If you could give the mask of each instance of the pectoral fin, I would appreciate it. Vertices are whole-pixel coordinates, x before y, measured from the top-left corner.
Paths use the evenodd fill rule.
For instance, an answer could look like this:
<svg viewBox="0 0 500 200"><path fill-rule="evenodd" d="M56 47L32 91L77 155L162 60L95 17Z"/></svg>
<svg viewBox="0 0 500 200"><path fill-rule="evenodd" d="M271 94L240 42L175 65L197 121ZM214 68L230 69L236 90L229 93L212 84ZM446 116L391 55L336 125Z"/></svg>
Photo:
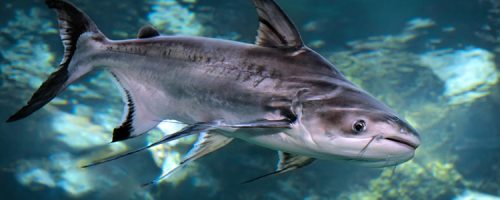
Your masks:
<svg viewBox="0 0 500 200"><path fill-rule="evenodd" d="M215 120L208 122L202 122L196 123L192 125L187 126L181 130L172 134L168 135L164 137L158 141L151 144L135 150L100 160L88 165L82 166L84 168L90 167L104 163L124 157L141 151L152 147L161 144L171 141L194 134L206 132L222 128L290 128L290 122L287 120L259 120L251 122L246 123L234 124L227 124L220 120ZM217 144L216 146L200 146L198 151L202 151L191 155L198 158L210 152L204 154L200 156L200 154L208 150L202 148L207 148L215 150L223 146L223 142L230 142L222 140L222 135L219 136L215 136L217 139L208 139L207 141Z"/></svg>
<svg viewBox="0 0 500 200"><path fill-rule="evenodd" d="M237 124L225 124L221 127L234 128L291 128L291 125L292 121L288 119L284 119L280 120L259 120L248 122L241 123Z"/></svg>
<svg viewBox="0 0 500 200"><path fill-rule="evenodd" d="M227 124L220 120L215 120L208 122L201 122L191 125L185 127L181 130L174 133L166 136L156 142L144 147L122 154L103 159L87 165L81 166L84 168L90 167L104 163L124 157L167 142L191 135L210 131L222 128L290 128L290 120L259 120L251 122L246 123L234 124ZM211 136L201 140L198 146L194 148L192 153L188 155L188 159L196 159L218 149L231 141L230 139L225 138L221 135L216 136ZM186 162L189 160L185 160L182 162ZM206 143L202 145L203 141Z"/></svg>
<svg viewBox="0 0 500 200"><path fill-rule="evenodd" d="M272 172L259 176L243 182L244 183L248 183L267 177L271 175L284 173L287 172L300 168L307 165L311 164L315 159L310 157L286 153L278 150L279 160L276 170Z"/></svg>

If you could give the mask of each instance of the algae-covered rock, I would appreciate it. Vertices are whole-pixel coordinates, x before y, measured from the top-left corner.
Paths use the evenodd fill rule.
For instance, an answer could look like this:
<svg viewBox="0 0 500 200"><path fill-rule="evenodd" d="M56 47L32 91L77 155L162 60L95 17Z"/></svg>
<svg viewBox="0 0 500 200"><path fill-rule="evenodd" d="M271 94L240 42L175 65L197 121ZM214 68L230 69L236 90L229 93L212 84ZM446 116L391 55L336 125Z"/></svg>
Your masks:
<svg viewBox="0 0 500 200"><path fill-rule="evenodd" d="M456 161L460 156L449 152L454 139L460 136L450 128L453 124L453 115L458 112L456 107L449 105L475 101L478 97L469 94L473 93L485 96L494 90L497 77L492 54L484 49L476 49L472 48L463 50L435 51L422 54L407 50L413 41L421 40L419 32L435 25L432 20L413 20L401 34L392 36L377 36L349 43L349 49L334 53L329 57L348 78L391 106L421 133L423 145L419 148L413 161L397 166L395 170L390 168L385 169L378 178L369 181L368 185L356 185L353 190L342 193L338 199L449 199L461 193L466 187L473 188L475 183L465 179L455 166ZM480 74L474 72L486 72ZM460 73L465 71L469 74ZM425 58L426 62L421 61Z"/></svg>
<svg viewBox="0 0 500 200"><path fill-rule="evenodd" d="M201 23L196 19L196 13L192 12L186 7L182 5L176 0L148 0L148 3L152 5L151 7L151 11L148 16L148 20L151 24L165 33L177 34L196 35L201 35L204 29ZM183 2L193 4L197 2L192 0L191 0Z"/></svg>
<svg viewBox="0 0 500 200"><path fill-rule="evenodd" d="M459 104L472 102L479 98L490 94L491 87L497 84L498 75L494 61L494 54L486 50L478 48L471 48L463 50L458 50L454 51L450 49L446 50L431 51L421 55L421 59L422 65L426 66L433 70L440 79L445 82L445 90L443 95L447 98L450 104Z"/></svg>
<svg viewBox="0 0 500 200"><path fill-rule="evenodd" d="M434 160L421 164L414 161L410 161L397 167L396 169L388 168L384 170L378 178L371 180L365 190L359 190L342 193L338 199L395 199L399 200L426 199L432 199L449 198L460 193L461 189L464 185L462 176L454 167L452 163Z"/></svg>

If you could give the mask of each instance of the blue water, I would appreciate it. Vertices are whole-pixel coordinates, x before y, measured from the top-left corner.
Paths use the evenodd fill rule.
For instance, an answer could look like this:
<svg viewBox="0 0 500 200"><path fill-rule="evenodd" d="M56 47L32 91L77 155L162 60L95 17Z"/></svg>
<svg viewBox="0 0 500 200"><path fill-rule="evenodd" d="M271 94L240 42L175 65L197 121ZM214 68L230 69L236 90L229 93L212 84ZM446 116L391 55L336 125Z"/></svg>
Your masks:
<svg viewBox="0 0 500 200"><path fill-rule="evenodd" d="M348 78L391 106L419 130L423 141L413 160L393 168L368 168L337 161L316 161L311 165L285 174L269 177L247 185L240 182L273 171L278 158L274 151L236 140L222 149L197 161L195 165L157 185L143 188L141 184L157 178L170 160L166 160L153 153L164 153L171 158L176 158L188 151L195 138L188 139L154 152L144 152L89 169L81 169L80 166L98 158L142 146L163 132L154 129L151 134L117 144L109 144L112 130L120 122L123 109L120 94L105 72L95 72L70 87L53 102L28 118L15 123L0 123L0 192L2 199L246 199L456 199L468 195L480 200L482 195L500 196L500 88L498 82L500 59L500 2L495 0L388 0L384 1L366 0L344 1L313 0L279 0L278 2L298 27L306 44L334 63ZM253 43L257 27L256 13L250 0L220 1L209 0L187 1L177 0L93 1L75 0L71 1L87 13L107 36L113 39L133 38L143 24L152 24L166 35L179 34L215 37ZM7 0L2 2L0 20L0 119L6 119L26 102L31 94L56 67L63 54L63 50L58 34L55 14L44 5L43 1Z"/></svg>

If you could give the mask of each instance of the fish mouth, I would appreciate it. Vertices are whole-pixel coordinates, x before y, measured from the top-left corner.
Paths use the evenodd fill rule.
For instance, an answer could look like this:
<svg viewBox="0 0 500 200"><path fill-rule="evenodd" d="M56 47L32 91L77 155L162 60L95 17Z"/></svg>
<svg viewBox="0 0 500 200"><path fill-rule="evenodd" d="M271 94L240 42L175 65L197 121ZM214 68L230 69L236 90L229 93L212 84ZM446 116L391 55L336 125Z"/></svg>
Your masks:
<svg viewBox="0 0 500 200"><path fill-rule="evenodd" d="M411 141L407 139L399 137L386 137L385 139L407 146L415 150L416 150L419 145L420 144Z"/></svg>

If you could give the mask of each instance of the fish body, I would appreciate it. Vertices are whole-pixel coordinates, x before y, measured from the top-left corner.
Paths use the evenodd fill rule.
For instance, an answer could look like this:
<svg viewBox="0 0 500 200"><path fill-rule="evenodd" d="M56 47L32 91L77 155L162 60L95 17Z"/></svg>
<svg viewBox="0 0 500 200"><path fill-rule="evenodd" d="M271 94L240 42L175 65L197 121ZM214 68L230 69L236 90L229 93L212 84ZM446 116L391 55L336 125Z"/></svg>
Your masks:
<svg viewBox="0 0 500 200"><path fill-rule="evenodd" d="M91 59L89 65L103 66L118 78L121 84L130 90L136 90L151 92L152 96L148 93L148 98L144 98L140 103L149 106L149 111L155 115L155 120L174 119L189 123L212 120L223 118L230 122L237 122L261 119L270 112L270 104L278 98L282 100L294 96L298 89L314 87L315 76L324 80L333 78L332 68L326 66L320 71L300 66L309 64L300 60L306 55L284 55L279 50L231 41L206 38L192 37L163 36L154 38L127 40L123 41L105 41L97 52L93 49L88 55L95 58ZM161 109L153 108L159 101L164 102Z"/></svg>
<svg viewBox="0 0 500 200"><path fill-rule="evenodd" d="M109 71L122 89L125 110L122 124L113 130L113 142L125 140L145 133L167 118L188 124L186 128L146 147L124 155L192 134L200 134L199 141L181 164L186 164L226 145L235 137L254 144L279 151L280 159L278 167L272 174L286 172L309 164L315 159L336 159L349 160L373 166L390 166L404 162L412 158L420 140L417 132L394 112L384 104L346 79L335 67L320 55L304 45L294 25L273 0L254 0L258 15L259 27L256 45L233 41L201 37L179 36L161 36L154 28L147 26L141 29L136 39L120 40L110 40L101 33L90 17L65 0L46 0L46 4L58 14L60 33L65 49L65 55L58 69L39 88L28 103L7 121L14 121L26 117L47 103L71 83L93 70L102 69ZM125 156L120 155L96 163L100 163Z"/></svg>
<svg viewBox="0 0 500 200"><path fill-rule="evenodd" d="M100 46L100 50L91 49L92 53L84 53L83 58L93 58L82 61L94 66L103 66L112 73L127 91L135 91L130 98L134 99L135 107L138 113L148 113L148 117L142 117L143 124L146 119L154 124L165 119L175 119L188 124L223 119L228 123L238 123L263 119L277 119L282 118L280 107L272 104L284 104L282 109L287 109L292 99L300 89L306 88L319 95L334 92L338 90L357 89L327 62L319 62L315 59L307 58L321 58L309 49L304 49L298 54L283 54L282 50L231 41L196 37L161 36L152 38L127 40L123 41L106 41L90 46ZM274 137L269 130L262 130L265 137L257 137L253 135L225 132L231 136L243 138L267 147L284 146L278 141L268 145L269 136ZM165 102L160 105L156 102Z"/></svg>

